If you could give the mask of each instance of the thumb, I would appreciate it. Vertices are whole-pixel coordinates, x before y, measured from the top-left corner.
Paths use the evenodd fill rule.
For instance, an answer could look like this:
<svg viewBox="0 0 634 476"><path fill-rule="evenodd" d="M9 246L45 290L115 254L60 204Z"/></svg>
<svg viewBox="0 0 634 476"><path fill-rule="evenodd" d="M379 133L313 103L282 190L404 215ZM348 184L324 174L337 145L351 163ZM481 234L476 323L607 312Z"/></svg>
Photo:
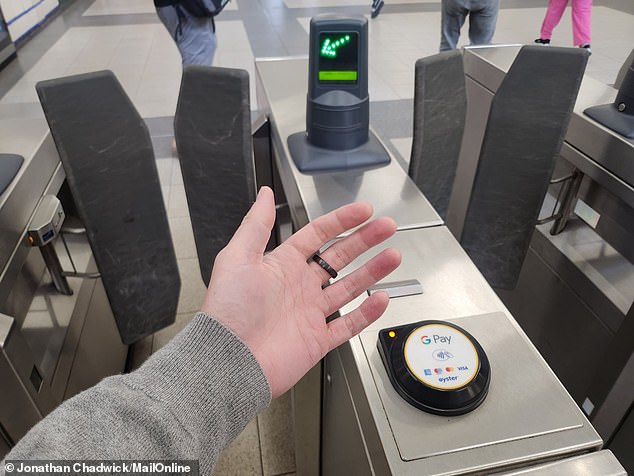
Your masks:
<svg viewBox="0 0 634 476"><path fill-rule="evenodd" d="M263 186L260 190L254 203L242 221L239 227L227 247L250 258L254 255L262 256L270 237L271 231L275 222L275 205L273 192L269 187Z"/></svg>

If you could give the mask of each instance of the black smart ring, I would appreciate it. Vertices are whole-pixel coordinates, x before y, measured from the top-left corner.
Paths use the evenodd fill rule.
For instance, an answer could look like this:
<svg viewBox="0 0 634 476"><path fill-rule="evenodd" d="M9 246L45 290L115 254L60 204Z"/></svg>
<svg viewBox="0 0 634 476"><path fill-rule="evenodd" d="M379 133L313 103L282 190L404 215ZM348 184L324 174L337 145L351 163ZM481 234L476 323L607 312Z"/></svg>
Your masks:
<svg viewBox="0 0 634 476"><path fill-rule="evenodd" d="M331 278L335 279L338 275L337 271L331 266L317 253L316 253L312 256L311 260L315 262L328 273L331 277Z"/></svg>

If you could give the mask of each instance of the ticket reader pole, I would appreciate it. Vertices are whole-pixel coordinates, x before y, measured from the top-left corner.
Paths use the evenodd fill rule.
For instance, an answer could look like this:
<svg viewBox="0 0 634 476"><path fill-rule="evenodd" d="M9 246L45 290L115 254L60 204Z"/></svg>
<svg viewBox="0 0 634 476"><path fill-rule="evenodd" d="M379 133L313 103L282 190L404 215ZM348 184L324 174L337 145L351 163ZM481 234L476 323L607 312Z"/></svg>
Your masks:
<svg viewBox="0 0 634 476"><path fill-rule="evenodd" d="M306 131L291 134L287 139L290 153L297 168L304 173L314 173L384 165L390 162L390 156L369 128L368 61L368 28L366 18L347 18L334 15L320 15L311 19L310 30L309 71L306 113Z"/></svg>

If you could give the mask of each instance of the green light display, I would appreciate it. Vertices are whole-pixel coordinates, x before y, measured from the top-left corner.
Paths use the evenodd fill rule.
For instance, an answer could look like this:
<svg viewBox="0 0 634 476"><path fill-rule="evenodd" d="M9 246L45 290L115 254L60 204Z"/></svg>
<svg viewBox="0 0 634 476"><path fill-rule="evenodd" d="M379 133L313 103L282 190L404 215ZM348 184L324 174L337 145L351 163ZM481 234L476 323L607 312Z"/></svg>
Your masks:
<svg viewBox="0 0 634 476"><path fill-rule="evenodd" d="M323 83L336 84L349 84L358 82L358 32L349 31L331 32L326 31L319 34L318 80Z"/></svg>
<svg viewBox="0 0 634 476"><path fill-rule="evenodd" d="M350 42L350 35L345 35L333 41L333 38L327 37L323 40L321 48L321 55L325 57L335 58L337 55L337 51L346 44Z"/></svg>
<svg viewBox="0 0 634 476"><path fill-rule="evenodd" d="M319 81L357 81L357 71L319 71Z"/></svg>

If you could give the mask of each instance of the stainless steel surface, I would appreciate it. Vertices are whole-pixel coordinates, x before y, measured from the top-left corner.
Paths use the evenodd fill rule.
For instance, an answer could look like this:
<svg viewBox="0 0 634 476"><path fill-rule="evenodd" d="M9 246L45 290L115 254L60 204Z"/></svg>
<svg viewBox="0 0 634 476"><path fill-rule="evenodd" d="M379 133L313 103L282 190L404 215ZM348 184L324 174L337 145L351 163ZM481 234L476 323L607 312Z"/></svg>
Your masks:
<svg viewBox="0 0 634 476"><path fill-rule="evenodd" d="M465 129L453 187L446 219L446 223L456 238L460 239L477 167L484 133L488 119L492 94L498 88L522 45L501 45L490 47L469 47L464 49L465 84L468 97ZM473 71L477 71L477 78L472 77Z"/></svg>
<svg viewBox="0 0 634 476"><path fill-rule="evenodd" d="M40 282L33 295L33 299L30 305L19 324L21 331L28 343L38 369L46 380L51 382L61 374L68 373L59 367L59 359L70 325L82 325L85 318L86 308L83 313L77 324L72 324L72 319L77 307L81 303L79 294L82 293L88 297L93 293L94 283L75 278L67 279L73 295L63 295L51 290L53 279L48 271L43 274ZM94 269L95 265L91 262L92 256L87 241L77 239L71 246L71 251L75 256L79 267L83 270ZM57 252L66 266L68 261L62 254L61 244L57 243Z"/></svg>
<svg viewBox="0 0 634 476"><path fill-rule="evenodd" d="M633 384L634 380L634 346L631 339L631 318L634 308L634 141L625 138L586 117L582 111L589 106L612 103L618 91L586 76L582 83L557 167L566 173L576 169L583 175L578 192L569 194L568 203L578 217L573 217L559 235L551 236L547 226L537 226L517 289L511 293L499 292L579 405L583 402L596 429L609 443L634 402ZM497 51L473 49L465 51L465 70L482 114L488 110L488 102L517 53L518 48L501 48ZM478 157L466 150L464 154L466 169L474 171ZM550 210L553 198L548 196L544 204L544 210ZM458 205L454 218L461 213Z"/></svg>
<svg viewBox="0 0 634 476"><path fill-rule="evenodd" d="M419 294L423 294L423 289L421 284L418 280L412 279L413 280L396 281L392 281L379 283L367 289L368 294L371 295L379 291L385 291L390 298Z"/></svg>
<svg viewBox="0 0 634 476"><path fill-rule="evenodd" d="M0 313L0 348L4 347L5 343L14 324L15 320L13 317Z"/></svg>
<svg viewBox="0 0 634 476"><path fill-rule="evenodd" d="M501 466L526 464L560 455L572 454L601 448L601 439L555 377L524 333L445 227L400 231L384 245L398 248L403 255L403 262L389 280L418 279L425 290L425 294L391 299L385 315L341 350L345 372L359 417L359 424L375 469L387 465L390 474L457 474ZM376 347L376 337L380 329L424 319L451 320L474 332L489 356L492 366L492 380L490 394L480 408L467 415L448 419L422 413L405 403L391 387ZM359 299L340 310L347 313L360 303ZM520 384L522 375L528 380ZM349 268L359 264L362 257Z"/></svg>
<svg viewBox="0 0 634 476"><path fill-rule="evenodd" d="M619 251L603 240L597 232L580 220L575 220L562 233L552 236L548 225L540 225L536 227L536 231L546 238L563 256L567 257L602 294L625 316L634 303L634 265L621 255ZM550 210L554 205L554 197L547 195L542 210Z"/></svg>
<svg viewBox="0 0 634 476"><path fill-rule="evenodd" d="M403 400L392 387L377 349L378 331L362 332L361 340L401 459L407 461L426 459L427 464L446 471L466 472L506 465L509 461L532 460L572 452L568 444L555 445L543 444L540 452L534 452L534 448L523 455L521 451L507 451L508 455L497 461L480 453L477 448L487 448L492 453L504 454L502 447L514 441L521 448L521 440L531 439L536 440L548 434L552 442L555 436L565 438L567 432L574 433L590 425L542 360L536 355L535 351L517 331L502 312L449 319L466 330L483 346L491 364L492 380L485 402L474 411L459 417L441 417L420 411ZM575 441L572 451L597 447L597 441ZM470 454L470 467L455 464L459 454ZM443 463L430 464L432 458Z"/></svg>
<svg viewBox="0 0 634 476"><path fill-rule="evenodd" d="M16 251L17 245L23 237L25 224L29 221L31 216L45 189L50 188L51 182L58 182L49 192L56 195L64 176L62 168L45 120L41 119L0 120L0 152L13 153L23 156L25 161L17 175L6 191L0 197L0 270L4 270L10 258ZM0 271L0 279L2 275L3 271Z"/></svg>
<svg viewBox="0 0 634 476"><path fill-rule="evenodd" d="M66 295L74 294L63 272L57 253L53 244L54 240L59 236L59 232L63 224L65 217L64 211L58 198L54 195L50 195L43 196L36 208L34 215L28 226L28 240L31 245L39 247L41 253L51 277L56 290L60 293Z"/></svg>
<svg viewBox="0 0 634 476"><path fill-rule="evenodd" d="M22 382L17 375L3 351L0 355L0 381L2 384L2 390L0 393L0 424L3 435L0 439L5 440L12 447L18 440L22 436L35 424L42 418L42 414L33 400L29 396ZM6 453L0 452L1 457Z"/></svg>
<svg viewBox="0 0 634 476"><path fill-rule="evenodd" d="M331 476L348 476L352 474L367 475L372 473L371 462L360 428L359 419L341 361L339 353L335 348L324 360L324 370L323 399L324 414L322 434L322 463L321 474Z"/></svg>
<svg viewBox="0 0 634 476"><path fill-rule="evenodd" d="M56 268L70 268L71 264L61 241L48 241L47 232L58 230L61 220L55 198L60 192L65 176L45 121L38 119L0 121L0 151L21 154L26 160L17 176L0 198L0 313L11 317L0 316L0 332L2 336L0 350L0 426L9 444L14 444L40 419L55 408L67 396L89 386L104 377L123 370L128 349L120 342L112 314L99 281L68 278L68 291L73 295L63 295L56 291L40 251L28 242L28 223L34 224L34 232L41 232L49 250L61 264ZM93 273L97 270L85 235L74 235L67 240L77 270L82 273ZM44 222L36 215L36 206L44 195L51 195L52 201L39 210L46 215Z"/></svg>
<svg viewBox="0 0 634 476"><path fill-rule="evenodd" d="M51 410L62 400L75 355L76 346L83 328L89 303L95 287L95 282L72 278L68 280L73 295L63 295L56 292L52 285L52 279L44 267L38 249L32 249L30 255L13 282L4 281L0 284L11 287L7 301L0 302L0 307L9 311L17 319L5 347L5 354L42 412L47 413ZM71 244L71 250L74 254L79 267L84 270L96 269L85 237ZM45 384L39 389L31 385L29 381L33 368L37 369Z"/></svg>
<svg viewBox="0 0 634 476"><path fill-rule="evenodd" d="M320 448L321 406L322 397L321 392L322 366L319 362L292 388L293 431L295 439L295 451L296 471L297 475L316 476L320 475Z"/></svg>
<svg viewBox="0 0 634 476"><path fill-rule="evenodd" d="M577 149L578 144L570 138L577 137L579 124L594 124L579 111L594 101L597 105L616 92L586 76L583 81L573 116L577 120L571 122L561 154L563 159L588 177L586 182L594 182L581 188L592 206L601 197L600 205L604 204L605 211L596 230L580 225L571 226L560 238L548 238L580 269L587 274L594 284L604 290L606 294L625 315L632 303L634 296L631 286L633 276L627 256L634 255L633 245L634 229L627 207L634 207L634 188L626 182L627 177L620 177L603 166L610 156L621 162L634 164L634 144L597 125L593 133L597 142L602 144L599 157L591 157ZM461 183L456 182L457 190L452 197L452 203L447 221L454 235L460 236L461 224L469 197L471 184L477 163L480 145L491 98L519 50L519 45L495 48L469 48L465 50L465 69L467 76L469 103L467 140L464 144L459 166L463 173L459 174ZM552 197L546 197L543 216L551 210ZM548 234L547 227L539 226L538 232ZM573 206L576 202L575 197L568 196L568 202ZM624 155L614 155L626 151ZM612 226L603 226L604 222Z"/></svg>
<svg viewBox="0 0 634 476"><path fill-rule="evenodd" d="M93 385L106 376L121 372L124 367L127 355L127 347L121 343L104 291L99 281L70 278L69 283L74 292L72 296L64 296L53 290L48 272L43 273L35 290L31 291L23 282L31 277L30 270L43 268L43 264L33 267L31 261L42 263L38 250L32 249L31 255L11 290L9 301L1 305L19 309L23 307L10 302L32 299L27 309L20 313L0 348L0 380L3 390L0 397L0 423L6 430L13 442L17 442L36 422L55 408L63 399ZM71 248L81 269L96 269L90 250L84 238L83 243L73 243ZM7 318L0 316L0 322L5 323Z"/></svg>
<svg viewBox="0 0 634 476"><path fill-rule="evenodd" d="M27 318L37 289L41 284L45 267L39 251L30 246L27 239L27 225L42 195L57 193L64 179L64 174L44 120L17 120L13 121L0 121L0 143L4 150L14 150L25 158L25 163L16 178L0 198L0 311L16 319L14 328L3 345L2 359L13 375L3 382L10 395L20 395L23 402L16 402L16 405L34 406L39 415L49 413L60 400L50 386L50 381L34 385L30 376L43 373L39 366L46 360L47 350L46 328L38 328L34 317ZM23 418L20 413L7 412L8 423L3 418L0 422L4 427L23 430L33 423L26 411ZM53 338L50 344L54 349L59 339ZM21 330L26 321L26 336ZM9 432L14 439L17 434ZM52 377L53 366L48 376Z"/></svg>
<svg viewBox="0 0 634 476"><path fill-rule="evenodd" d="M629 164L634 162L634 144L597 125L593 133L596 142L603 145L594 151L601 153L595 157L587 155L578 149L579 144L574 141L581 123L585 127L595 123L578 112L594 101L600 103L616 92L610 88L586 77L583 82L573 116L561 154L563 161L587 176L581 187L581 195L600 216L594 233L590 226L582 239L583 226L574 226L562 237L555 240L559 249L584 272L589 269L591 281L602 289L619 288L618 281L629 280L629 260L634 254L634 224L630 207L634 207L634 188L626 182L630 179L605 168L605 164L613 160ZM470 141L463 149L459 166L466 173L459 174L463 183L456 182L458 189L452 198L452 206L446 222L455 235L459 236L473 176L477 166L478 154L484 122L492 97L520 47L501 47L497 48L470 48L465 51L465 64L471 109L468 126ZM617 294L606 293L625 314L634 297L630 291ZM592 271L597 268L602 268L601 276L596 280ZM572 206L577 202L570 195L567 200ZM539 233L546 233L544 227L538 227ZM617 302L618 294L626 297ZM550 205L544 209L550 210Z"/></svg>
<svg viewBox="0 0 634 476"><path fill-rule="evenodd" d="M610 450L603 450L596 452L582 455L566 459L543 464L528 468L502 473L507 476L560 476L564 475L569 476L625 476L628 474Z"/></svg>
<svg viewBox="0 0 634 476"><path fill-rule="evenodd" d="M594 161L586 155L566 142L565 141L560 152L561 157L574 166L602 187L608 190L630 207L634 207L634 188L598 163Z"/></svg>
<svg viewBox="0 0 634 476"><path fill-rule="evenodd" d="M397 164L370 171L317 176L300 174L290 159L286 143L287 135L304 129L307 60L303 57L284 60L256 60L258 104L270 119L272 150L283 190L289 203L294 225L298 227L341 204L360 199L374 204L377 215L392 215L399 225L397 234L378 248L394 245L403 253L403 264L389 277L389 281L419 280L425 293L393 298L384 317L328 357L323 382L324 410L322 436L322 473L333 474L360 471L375 474L458 474L468 471L489 472L491 468L509 468L600 449L602 441L525 335L448 230L441 223L425 199L411 189L409 180ZM424 319L464 320L490 348L495 361L491 394L481 408L468 415L447 419L420 414L397 396L388 381L376 348L376 332L384 327L414 322ZM318 424L321 405L321 367L317 366L293 389L297 468L300 474L319 474L319 466L314 459L320 453ZM360 304L365 294L340 310L343 315ZM342 271L340 277L367 257L362 257ZM405 462L399 448L412 460ZM527 381L519 384L522 373Z"/></svg>
<svg viewBox="0 0 634 476"><path fill-rule="evenodd" d="M597 123L583 114L583 110L590 106L614 102L617 90L585 75L581 85L569 127L561 153L562 157L613 193L630 206L634 208L634 141L625 138ZM461 234L464 217L468 203L491 99L514 60L521 46L501 46L490 48L471 47L465 49L464 59L469 101L467 116L467 125L457 172L457 177L446 223L458 238Z"/></svg>
<svg viewBox="0 0 634 476"><path fill-rule="evenodd" d="M560 207L555 220L549 232L554 235L563 231L566 226L571 215L576 202L576 198L584 176L579 171L575 169L570 176L570 178L564 181L561 185L562 188L560 194Z"/></svg>
<svg viewBox="0 0 634 476"><path fill-rule="evenodd" d="M385 315L347 345L340 347L345 372L359 417L362 432L375 469L387 465L391 474L457 474L499 466L527 464L559 455L573 454L600 448L601 439L563 388L529 340L445 227L400 231L384 245L398 248L403 255L403 263L389 279L419 279L425 290L425 294L391 299ZM492 361L492 380L490 394L480 408L464 416L445 419L419 412L398 397L388 380L376 347L376 337L380 329L425 319L441 319L459 323L471 331L471 325ZM358 299L341 309L342 313L348 312L362 301ZM523 376L529 380L521 384L518 380ZM403 460L417 455L423 459ZM363 256L349 268L361 263Z"/></svg>
<svg viewBox="0 0 634 476"><path fill-rule="evenodd" d="M461 237L464 223L479 159L480 150L483 139L491 103L492 93L467 76L464 81L468 100L462 144L446 218L446 224L458 241ZM467 63L465 58L465 69Z"/></svg>
<svg viewBox="0 0 634 476"><path fill-rule="evenodd" d="M634 189L599 165L589 159L583 154L572 149L568 144L564 143L557 167L573 167L585 174L577 197L593 210L595 216L594 221L586 221L602 238L616 248L633 263L634 261ZM578 207L575 204L575 213Z"/></svg>
<svg viewBox="0 0 634 476"><path fill-rule="evenodd" d="M634 187L634 141L625 138L589 118L583 112L587 107L614 102L617 90L585 75L581 86L565 140L569 145L583 154L592 162L594 167L599 166L620 179L631 187ZM521 46L508 46L496 48L482 48L474 47L465 49L465 73L492 92L496 91L504 76L512 64Z"/></svg>
<svg viewBox="0 0 634 476"><path fill-rule="evenodd" d="M305 118L308 62L308 58L294 59L256 59L256 70L258 86L258 108L268 114L272 129L271 135L273 151L295 226L302 226L311 220L344 204L356 201L367 201L373 205L377 216L389 215L395 219L399 229L408 229L442 224L442 220L395 160L387 166L370 170L358 170L310 175L300 173L291 159L286 140L289 135L305 129Z"/></svg>
<svg viewBox="0 0 634 476"><path fill-rule="evenodd" d="M126 363L128 347L122 343L105 291L102 281L100 279L95 281L95 287L90 300L80 338L72 360L72 365L65 388L63 398L67 399L86 389L95 385L105 377L121 373Z"/></svg>
<svg viewBox="0 0 634 476"><path fill-rule="evenodd" d="M424 229L400 231L394 236L370 252L360 257L339 273L342 277L372 255L387 247L395 247L402 253L402 264L385 280L389 282L416 279L421 283L425 293L391 299L386 315L368 327L368 330L378 330L388 326L394 326L414 322L425 319L443 319L501 311L505 311L505 307L446 227L434 227ZM341 309L341 313L348 312L358 305L367 296L364 294Z"/></svg>
<svg viewBox="0 0 634 476"><path fill-rule="evenodd" d="M616 133L586 116L583 112L589 106L612 103L618 91L586 76L582 84L566 138L567 142L582 153L586 155L634 189L634 140L628 139Z"/></svg>
<svg viewBox="0 0 634 476"><path fill-rule="evenodd" d="M306 175L299 172L291 159L286 141L289 135L305 129L306 94L308 82L308 58L256 59L256 87L259 110L268 116L270 128L270 150L265 142L262 154L265 161L269 159L268 154L273 154L273 164L262 164L256 151L256 170L265 170L257 176L266 178L276 191L276 201L283 197L288 206L294 228L297 229L317 217L342 205L355 201L367 201L373 205L376 216L388 215L395 219L399 229L442 225L442 220L394 159L388 166L366 171L356 170L331 174ZM319 430L321 414L321 364L318 364L293 390L295 447L298 473L306 475L319 474Z"/></svg>
<svg viewBox="0 0 634 476"><path fill-rule="evenodd" d="M65 276L64 276L60 261L53 243L49 243L40 247L39 248L53 283L56 290L61 294L69 296L73 294L73 292Z"/></svg>

